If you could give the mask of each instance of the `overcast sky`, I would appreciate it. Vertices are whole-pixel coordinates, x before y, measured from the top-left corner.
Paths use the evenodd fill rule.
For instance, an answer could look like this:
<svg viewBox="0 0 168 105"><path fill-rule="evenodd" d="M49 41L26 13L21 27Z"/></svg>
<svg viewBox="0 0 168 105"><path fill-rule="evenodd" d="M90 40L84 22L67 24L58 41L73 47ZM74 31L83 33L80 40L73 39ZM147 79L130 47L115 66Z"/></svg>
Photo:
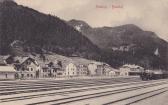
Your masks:
<svg viewBox="0 0 168 105"><path fill-rule="evenodd" d="M168 41L168 28L167 30L168 24L168 0L15 0L17 3L26 6L30 7L44 13L51 14L55 15L65 20L69 20L74 19L83 20L93 27L112 26L116 26L126 24L134 24L140 27L145 30L152 31L162 38ZM112 6L115 7L119 7L117 8L112 8Z"/></svg>

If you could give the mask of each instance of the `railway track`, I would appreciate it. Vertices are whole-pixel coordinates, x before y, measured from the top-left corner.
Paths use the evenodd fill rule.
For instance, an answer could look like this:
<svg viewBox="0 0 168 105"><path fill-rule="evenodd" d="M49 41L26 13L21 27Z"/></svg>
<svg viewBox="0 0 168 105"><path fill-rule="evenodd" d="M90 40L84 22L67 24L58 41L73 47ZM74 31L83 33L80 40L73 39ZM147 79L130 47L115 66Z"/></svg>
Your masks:
<svg viewBox="0 0 168 105"><path fill-rule="evenodd" d="M149 98L151 98L157 95L159 95L163 93L168 91L168 87L164 87L164 88L157 89L147 92L146 92L139 94L131 96L124 98L114 101L103 104L104 105L131 105L140 101L145 100Z"/></svg>
<svg viewBox="0 0 168 105"><path fill-rule="evenodd" d="M6 83L0 83L0 87L5 87L3 88L9 87L13 87L13 85L22 87L31 86L29 85L34 86L41 86L45 84L45 85L48 84L55 84L53 85L61 84L65 82L66 84L70 83L68 84L75 83L80 83L78 82L83 83L88 82L86 83L91 82L107 82L107 83L111 81L114 82L118 82L127 81L128 80L129 82L129 79L119 80L103 79L105 80L90 80L92 81L88 80L81 80L83 81L76 80L70 81L72 80L68 80L68 83L66 79L66 81L55 81L57 80L53 81L55 80L49 81L40 81L36 82L38 81L33 82L27 81L26 82L20 81L10 83L6 82L8 83L4 82ZM135 79L134 81L141 81L139 79ZM132 79L131 81L133 81Z"/></svg>
<svg viewBox="0 0 168 105"><path fill-rule="evenodd" d="M115 95L116 94L129 92L133 91L147 88L152 87L163 85L168 84L168 82L163 82L159 83L155 83L146 85L138 86L139 87L135 86L127 88L114 90L110 91L106 91L94 93L89 94L77 95L76 96L63 98L57 99L46 101L39 102L35 103L27 104L28 105L44 105L42 104L46 105L45 104L49 105L53 104L51 105L56 105L67 104L80 101L83 100L85 100L90 99L88 100L95 98L107 96L111 95ZM71 104L74 105L78 105L76 104Z"/></svg>
<svg viewBox="0 0 168 105"><path fill-rule="evenodd" d="M63 83L68 81L69 82L80 82L78 81L83 82L91 81L94 82L100 82L104 81L102 82L109 81L114 81L119 82L125 80L123 81L129 80L127 81L137 80L141 80L139 78L135 77L133 78L121 78L119 79L115 78L101 79L90 79L76 80L36 80L32 81L26 80L12 81L0 81L0 86L4 86L4 85L8 86L9 85L10 86L12 84L17 85L21 85L19 84L24 85L28 84L27 85L31 84L35 84L33 85L37 84L52 83Z"/></svg>
<svg viewBox="0 0 168 105"><path fill-rule="evenodd" d="M107 83L93 83L89 84L75 84L65 85L53 86L49 86L35 87L31 87L31 86L27 88L21 89L22 88L7 89L2 90L2 92L0 92L0 96L5 95L9 95L23 93L37 92L44 91L58 90L62 89L73 88L88 87L98 85L107 85Z"/></svg>
<svg viewBox="0 0 168 105"><path fill-rule="evenodd" d="M57 90L61 89L74 88L87 87L91 86L100 85L100 86L110 84L115 84L119 82L110 81L108 82L106 81L105 83L104 81L100 82L94 81L96 82L84 81L86 82L74 83L76 82L70 83L71 82L59 84L47 84L43 83L45 84L38 86L40 85L36 86L30 86L32 85L28 86L27 85L23 87L12 86L14 87L10 88L12 87L0 87L1 89L0 88L1 93L0 91L0 96L4 95L8 95L23 93L35 92L46 91ZM120 83L124 83L129 81L120 81Z"/></svg>
<svg viewBox="0 0 168 105"><path fill-rule="evenodd" d="M5 90L0 92L1 93L0 98L0 104L4 105L8 105L14 103L18 104L19 105L26 105L24 104L30 105L60 105L64 104L71 105L80 105L82 104L77 102L83 102L86 104L91 101L93 103L100 99L100 100L105 99L104 97L108 98L106 97L116 96L122 94L129 93L134 91L141 91L138 94L133 94L123 97L118 97L117 99L108 101L105 102L100 104L109 105L113 104L118 105L125 105L127 102L127 105L135 103L147 98L153 97L159 94L161 94L167 91L168 91L167 86L168 88L168 80L165 79L161 80L143 81L135 80L131 80L135 82L132 82L126 80L111 80L109 79L105 80L98 80L90 81L92 80L76 81L65 81L65 83L62 83L62 81L42 81L38 82L37 86L36 81L26 83L25 81L25 87L23 83L20 84L26 88L19 88L24 90L17 90L5 91ZM154 90L146 91L142 91L140 90L145 89L154 88L160 86L165 86L163 87L157 88ZM12 89L10 85L16 84L12 82L13 83L9 84L9 88L7 87L5 88ZM36 84L36 86L33 87L31 86ZM20 85L18 82L18 88ZM92 104L95 105L100 105L98 104ZM23 103L23 104L20 104L20 102ZM47 86L44 85L49 85ZM1 85L0 88L1 90Z"/></svg>
<svg viewBox="0 0 168 105"><path fill-rule="evenodd" d="M0 99L2 103L3 102L14 101L27 99L38 98L38 97L53 96L59 94L74 93L88 91L102 89L112 88L117 87L126 86L140 84L139 82L137 83L138 82L134 82L132 83L118 84L110 86L109 85L107 86L102 86L94 88L95 87L91 87L84 89L76 89L69 91L57 92L53 92L45 94L32 95L26 96L15 97L9 98L4 98ZM143 82L145 81L141 82L141 83L146 84L149 82Z"/></svg>

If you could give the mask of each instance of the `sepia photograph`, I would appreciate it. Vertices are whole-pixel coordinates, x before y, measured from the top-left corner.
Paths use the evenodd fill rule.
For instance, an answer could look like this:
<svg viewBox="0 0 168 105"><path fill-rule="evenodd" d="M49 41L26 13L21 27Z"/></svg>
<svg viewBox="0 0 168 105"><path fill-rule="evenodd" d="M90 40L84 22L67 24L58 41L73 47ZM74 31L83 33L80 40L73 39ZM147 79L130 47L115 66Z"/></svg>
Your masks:
<svg viewBox="0 0 168 105"><path fill-rule="evenodd" d="M168 19L168 0L0 0L0 105L168 105Z"/></svg>

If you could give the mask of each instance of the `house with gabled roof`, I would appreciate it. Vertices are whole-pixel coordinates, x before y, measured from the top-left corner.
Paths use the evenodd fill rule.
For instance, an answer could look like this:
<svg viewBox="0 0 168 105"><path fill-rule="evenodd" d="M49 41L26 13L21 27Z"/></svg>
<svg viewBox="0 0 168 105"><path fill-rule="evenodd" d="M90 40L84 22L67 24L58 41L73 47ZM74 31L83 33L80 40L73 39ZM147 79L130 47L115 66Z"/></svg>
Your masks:
<svg viewBox="0 0 168 105"><path fill-rule="evenodd" d="M41 65L40 76L42 78L51 78L62 77L64 72L62 68L62 63L60 62L55 62L49 61L51 62L45 62Z"/></svg>
<svg viewBox="0 0 168 105"><path fill-rule="evenodd" d="M68 77L78 76L77 75L77 67L73 62L69 62L65 64L64 69L64 75Z"/></svg>
<svg viewBox="0 0 168 105"><path fill-rule="evenodd" d="M40 67L36 60L32 58L28 57L20 57L16 56L18 57L14 57L14 63L13 63L17 72L16 77L16 78L25 79L38 78L40 74L39 75L40 71Z"/></svg>
<svg viewBox="0 0 168 105"><path fill-rule="evenodd" d="M97 73L97 65L96 64L92 62L93 63L89 63L88 65L89 75L91 76L95 76Z"/></svg>
<svg viewBox="0 0 168 105"><path fill-rule="evenodd" d="M99 62L95 61L88 64L89 75L94 76L103 76L104 75L105 77L106 73L106 69L108 69L109 65L103 62Z"/></svg>

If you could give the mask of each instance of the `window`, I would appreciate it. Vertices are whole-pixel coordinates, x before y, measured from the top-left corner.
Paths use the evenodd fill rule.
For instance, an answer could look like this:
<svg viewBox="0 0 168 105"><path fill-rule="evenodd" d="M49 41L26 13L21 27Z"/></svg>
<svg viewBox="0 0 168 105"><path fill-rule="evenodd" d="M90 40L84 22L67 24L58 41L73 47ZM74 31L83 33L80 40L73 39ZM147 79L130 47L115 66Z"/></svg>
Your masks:
<svg viewBox="0 0 168 105"><path fill-rule="evenodd" d="M58 75L62 75L62 73L58 73Z"/></svg>
<svg viewBox="0 0 168 105"><path fill-rule="evenodd" d="M24 71L24 68L22 68L22 71Z"/></svg>
<svg viewBox="0 0 168 105"><path fill-rule="evenodd" d="M27 74L27 77L29 77L29 74Z"/></svg>
<svg viewBox="0 0 168 105"><path fill-rule="evenodd" d="M25 77L24 76L24 74L21 74L21 78Z"/></svg>
<svg viewBox="0 0 168 105"><path fill-rule="evenodd" d="M47 69L43 69L43 72L47 72Z"/></svg>
<svg viewBox="0 0 168 105"><path fill-rule="evenodd" d="M26 64L29 65L31 64L31 61L27 61Z"/></svg>
<svg viewBox="0 0 168 105"><path fill-rule="evenodd" d="M8 78L8 76L9 75L5 74L6 78Z"/></svg>
<svg viewBox="0 0 168 105"><path fill-rule="evenodd" d="M31 77L33 77L33 74L31 74Z"/></svg>
<svg viewBox="0 0 168 105"><path fill-rule="evenodd" d="M33 71L33 68L31 68L31 71Z"/></svg>
<svg viewBox="0 0 168 105"><path fill-rule="evenodd" d="M53 72L57 72L56 68L55 70L54 68Z"/></svg>

